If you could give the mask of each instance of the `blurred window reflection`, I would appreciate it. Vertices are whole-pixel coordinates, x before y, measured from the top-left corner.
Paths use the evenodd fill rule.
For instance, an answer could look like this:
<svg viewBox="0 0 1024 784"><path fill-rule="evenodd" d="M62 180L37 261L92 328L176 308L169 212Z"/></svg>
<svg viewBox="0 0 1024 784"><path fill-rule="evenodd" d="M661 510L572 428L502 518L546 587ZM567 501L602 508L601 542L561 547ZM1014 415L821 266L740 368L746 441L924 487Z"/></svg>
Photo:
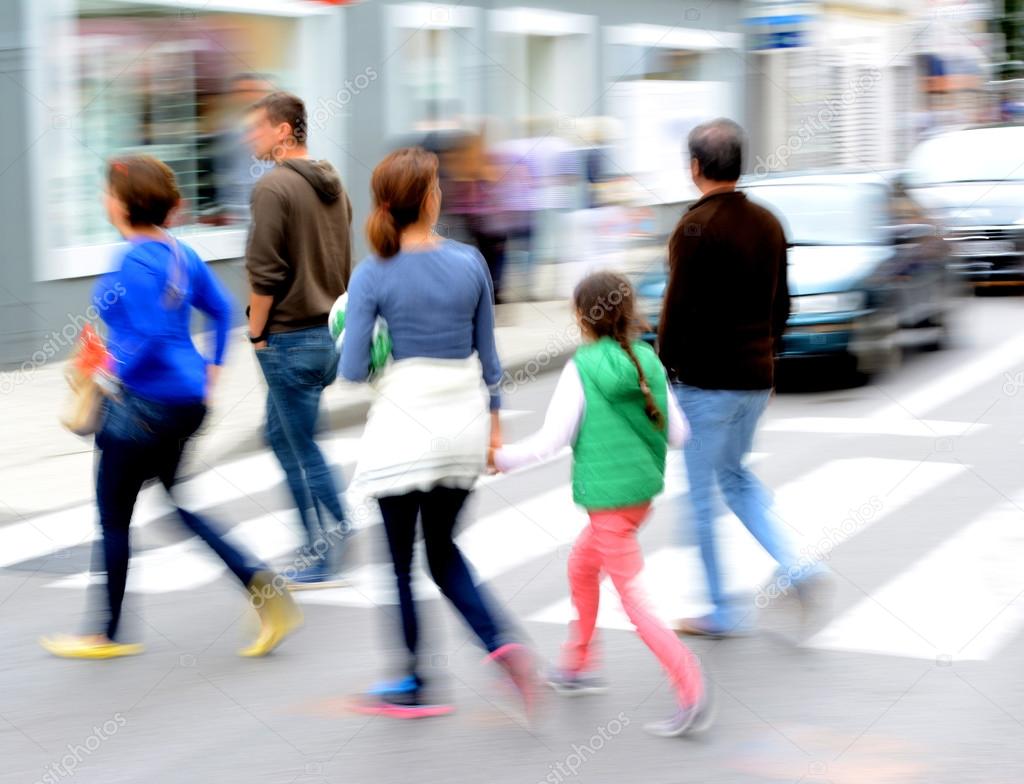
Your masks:
<svg viewBox="0 0 1024 784"><path fill-rule="evenodd" d="M991 128L982 133L953 133L927 140L916 149L908 162L909 178L913 185L920 185L959 182L979 182L1009 180L1024 180L1024 167L1014 165L1020 156L1021 134L1017 128Z"/></svg>
<svg viewBox="0 0 1024 784"><path fill-rule="evenodd" d="M82 246L112 241L116 238L107 221L100 198L107 159L113 154L145 153L163 159L176 173L184 200L175 224L218 227L247 221L248 189L264 168L243 149L240 120L245 106L273 87L269 72L277 79L290 74L288 61L295 49L296 22L292 18L229 13L209 13L145 4L85 1L64 4L65 17L53 20L54 44L49 51L49 99L62 120L55 122L56 143L48 155L48 201L62 206L51 218L51 236L54 247Z"/></svg>
<svg viewBox="0 0 1024 784"><path fill-rule="evenodd" d="M821 184L768 185L747 188L746 193L753 199L762 203L777 215L785 228L787 240L793 245L853 245L868 244L883 241L881 227L885 224L887 212L886 193L883 187L869 184L852 186L845 184Z"/></svg>

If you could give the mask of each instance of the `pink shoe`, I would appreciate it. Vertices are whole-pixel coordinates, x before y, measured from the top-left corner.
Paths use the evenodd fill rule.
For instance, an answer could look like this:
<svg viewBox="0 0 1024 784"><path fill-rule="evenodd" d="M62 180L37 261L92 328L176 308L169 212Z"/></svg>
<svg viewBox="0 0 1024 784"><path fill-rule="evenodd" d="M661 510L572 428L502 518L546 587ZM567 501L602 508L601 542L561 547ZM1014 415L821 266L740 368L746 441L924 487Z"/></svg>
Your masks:
<svg viewBox="0 0 1024 784"><path fill-rule="evenodd" d="M485 661L492 661L500 665L505 671L523 701L525 712L528 717L532 716L536 708L539 691L539 681L534 656L530 650L520 643L510 643L500 647L488 655Z"/></svg>

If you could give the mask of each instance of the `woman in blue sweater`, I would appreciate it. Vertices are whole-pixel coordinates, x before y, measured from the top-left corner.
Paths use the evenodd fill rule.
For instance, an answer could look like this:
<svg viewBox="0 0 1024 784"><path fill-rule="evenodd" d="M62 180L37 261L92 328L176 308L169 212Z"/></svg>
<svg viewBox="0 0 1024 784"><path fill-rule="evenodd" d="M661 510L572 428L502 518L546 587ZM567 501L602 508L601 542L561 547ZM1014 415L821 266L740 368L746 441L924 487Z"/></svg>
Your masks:
<svg viewBox="0 0 1024 784"><path fill-rule="evenodd" d="M92 298L109 329L108 346L120 386L115 396L105 400L103 424L95 439L98 450L97 495L107 580L106 589L108 613L101 627L92 635L44 638L42 645L55 655L72 658L103 659L140 653L142 645L120 642L118 636L129 561L129 526L139 491L148 480L158 479L170 496L184 449L205 418L207 397L223 362L230 325L232 303L223 288L191 248L175 240L163 227L181 199L173 173L165 164L148 156L117 159L109 167L105 199L110 221L129 244L118 268L101 279ZM198 516L176 506L181 521L212 548L249 592L262 624L258 640L240 652L247 657L265 655L302 622L300 612L267 568L225 541L218 532ZM202 311L215 325L215 339L208 359L193 344L189 326L192 308Z"/></svg>
<svg viewBox="0 0 1024 784"><path fill-rule="evenodd" d="M452 708L430 698L418 661L419 624L411 588L411 571L418 524L421 520L430 575L473 631L490 660L505 670L529 711L534 700L535 676L532 655L520 644L509 639L507 628L472 574L453 539L459 515L478 476L486 470L487 445L500 446L499 414L501 367L495 344L492 284L484 261L477 249L439 237L434 230L441 204L437 157L417 147L394 151L375 168L370 182L376 206L367 223L367 235L374 254L361 262L351 277L340 373L350 381L366 381L370 372L370 350L376 317L385 318L393 343L393 361L374 383L379 394L370 410L352 486L379 503L396 577L406 655L401 678L379 685L359 707L362 711L408 719L447 713Z"/></svg>

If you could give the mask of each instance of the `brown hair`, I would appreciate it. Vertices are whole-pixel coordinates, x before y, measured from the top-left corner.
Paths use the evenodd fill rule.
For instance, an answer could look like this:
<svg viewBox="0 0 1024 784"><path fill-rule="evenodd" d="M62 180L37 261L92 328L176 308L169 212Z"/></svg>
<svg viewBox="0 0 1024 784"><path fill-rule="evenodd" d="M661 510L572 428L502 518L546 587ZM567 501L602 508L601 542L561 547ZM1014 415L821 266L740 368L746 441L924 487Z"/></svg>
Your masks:
<svg viewBox="0 0 1024 784"><path fill-rule="evenodd" d="M129 222L133 227L148 226L164 227L170 213L180 202L181 197L173 171L165 163L151 156L139 155L112 159L108 165L107 180L111 193L124 203L127 209Z"/></svg>
<svg viewBox="0 0 1024 784"><path fill-rule="evenodd" d="M382 258L389 258L397 254L400 249L400 230L419 221L427 196L436 185L438 176L438 160L436 155L417 146L396 150L383 159L374 169L371 179L371 189L374 201L374 209L366 223L366 232L368 240L375 253Z"/></svg>
<svg viewBox="0 0 1024 784"><path fill-rule="evenodd" d="M300 98L293 94L282 91L277 91L265 96L254 103L249 111L264 110L270 122L275 125L285 123L289 124L292 130L292 137L297 145L305 145L307 138L307 117L305 104Z"/></svg>
<svg viewBox="0 0 1024 784"><path fill-rule="evenodd" d="M657 406L643 370L630 343L637 337L639 324L634 315L635 292L629 280L621 274L610 272L598 272L587 276L575 288L573 301L585 329L595 338L610 337L616 341L627 355L637 371L639 386L645 401L645 412L650 421L660 430L665 426L664 414Z"/></svg>

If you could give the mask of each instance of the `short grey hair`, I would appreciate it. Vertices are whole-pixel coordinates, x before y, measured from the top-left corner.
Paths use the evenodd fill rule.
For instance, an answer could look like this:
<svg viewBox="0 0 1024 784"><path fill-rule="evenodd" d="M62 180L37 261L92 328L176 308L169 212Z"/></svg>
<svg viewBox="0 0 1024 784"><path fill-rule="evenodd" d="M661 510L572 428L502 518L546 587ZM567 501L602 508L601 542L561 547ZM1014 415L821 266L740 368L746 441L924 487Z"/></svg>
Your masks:
<svg viewBox="0 0 1024 784"><path fill-rule="evenodd" d="M746 140L744 131L737 123L727 118L719 118L696 126L690 133L687 141L690 158L697 161L701 175L710 181L730 182L738 180L742 169L743 149Z"/></svg>

